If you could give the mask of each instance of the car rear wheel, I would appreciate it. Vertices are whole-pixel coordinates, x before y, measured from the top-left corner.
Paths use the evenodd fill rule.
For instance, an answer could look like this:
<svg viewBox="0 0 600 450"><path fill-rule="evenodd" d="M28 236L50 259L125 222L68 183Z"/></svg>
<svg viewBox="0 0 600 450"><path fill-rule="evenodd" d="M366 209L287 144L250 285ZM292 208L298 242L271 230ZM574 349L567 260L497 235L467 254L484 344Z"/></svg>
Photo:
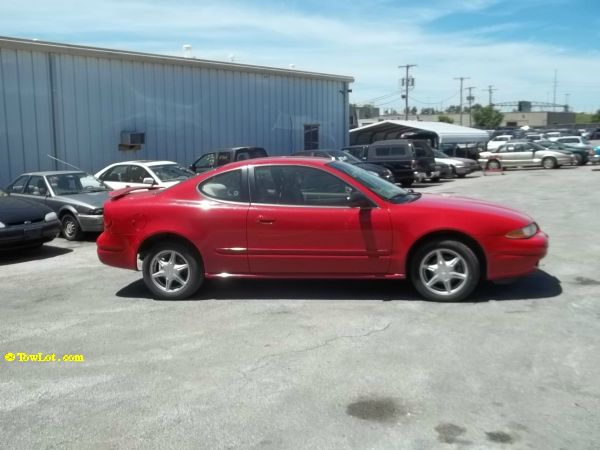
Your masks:
<svg viewBox="0 0 600 450"><path fill-rule="evenodd" d="M70 241L75 241L81 239L83 235L80 224L74 216L70 213L66 213L61 219L62 229L62 233L64 238Z"/></svg>
<svg viewBox="0 0 600 450"><path fill-rule="evenodd" d="M188 298L196 292L204 280L204 271L200 259L194 251L187 246L176 242L166 242L153 246L146 255L143 264L143 276L145 284L156 298L168 300L176 300Z"/></svg>
<svg viewBox="0 0 600 450"><path fill-rule="evenodd" d="M454 240L435 240L425 244L418 249L411 261L410 278L416 290L427 300L451 302L452 301L461 301L467 298L477 286L480 278L480 262L471 248L462 242Z"/></svg>
<svg viewBox="0 0 600 450"><path fill-rule="evenodd" d="M431 182L438 182L440 181L440 177L432 177L431 180Z"/></svg>
<svg viewBox="0 0 600 450"><path fill-rule="evenodd" d="M413 185L414 180L404 180L406 181L402 181L401 184L402 187L409 187Z"/></svg>
<svg viewBox="0 0 600 450"><path fill-rule="evenodd" d="M547 157L542 160L542 164L543 168L548 169L554 169L558 167L557 160L552 157Z"/></svg>
<svg viewBox="0 0 600 450"><path fill-rule="evenodd" d="M583 158L581 154L575 153L574 152L574 157L576 165L580 166L584 164L583 162Z"/></svg>

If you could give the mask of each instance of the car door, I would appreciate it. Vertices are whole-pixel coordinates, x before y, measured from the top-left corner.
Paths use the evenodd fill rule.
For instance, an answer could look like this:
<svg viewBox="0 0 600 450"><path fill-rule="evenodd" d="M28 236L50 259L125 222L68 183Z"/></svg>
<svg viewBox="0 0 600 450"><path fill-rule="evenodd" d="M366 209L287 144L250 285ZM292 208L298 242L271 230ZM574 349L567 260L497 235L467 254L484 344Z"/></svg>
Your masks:
<svg viewBox="0 0 600 450"><path fill-rule="evenodd" d="M348 198L355 189L334 175L320 168L292 165L279 164L250 167L251 191L251 201L247 221L248 253L251 273L261 275L315 275L332 276L385 274L389 268L392 245L391 221L388 210L377 207L366 209L349 206Z"/></svg>
<svg viewBox="0 0 600 450"><path fill-rule="evenodd" d="M501 162L504 167L516 165L516 161L514 157L514 151L515 147L514 144L506 144L501 146L495 154Z"/></svg>
<svg viewBox="0 0 600 450"><path fill-rule="evenodd" d="M513 146L514 147L512 155L516 165L521 166L529 166L534 164L534 148L528 144L522 143L518 143Z"/></svg>

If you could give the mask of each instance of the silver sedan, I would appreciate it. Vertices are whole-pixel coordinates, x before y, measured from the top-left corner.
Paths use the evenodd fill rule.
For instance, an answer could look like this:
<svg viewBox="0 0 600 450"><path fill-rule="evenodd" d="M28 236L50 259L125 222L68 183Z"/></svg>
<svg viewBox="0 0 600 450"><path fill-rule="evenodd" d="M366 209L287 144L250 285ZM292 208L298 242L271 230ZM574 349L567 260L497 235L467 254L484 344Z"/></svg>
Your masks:
<svg viewBox="0 0 600 450"><path fill-rule="evenodd" d="M486 169L497 169L511 167L542 167L548 169L552 169L557 168L563 165L574 165L575 163L572 153L568 152L547 149L535 143L529 142L511 142L500 147L496 150L492 152L480 152L479 163Z"/></svg>

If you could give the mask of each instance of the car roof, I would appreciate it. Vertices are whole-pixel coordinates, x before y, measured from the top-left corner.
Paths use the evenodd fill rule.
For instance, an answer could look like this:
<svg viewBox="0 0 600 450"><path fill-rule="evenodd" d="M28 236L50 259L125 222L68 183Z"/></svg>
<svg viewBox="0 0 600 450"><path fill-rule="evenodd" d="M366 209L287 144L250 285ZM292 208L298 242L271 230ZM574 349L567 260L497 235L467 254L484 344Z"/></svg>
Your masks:
<svg viewBox="0 0 600 450"><path fill-rule="evenodd" d="M267 157L243 160L230 163L219 167L218 170L221 171L221 169L228 170L251 165L256 166L274 164L308 165L311 166L322 167L332 162L331 160L318 157L310 157L278 156L274 156L270 157Z"/></svg>
<svg viewBox="0 0 600 450"><path fill-rule="evenodd" d="M88 173L83 170L70 170L66 171L47 171L27 172L20 175L19 176L27 175L30 176L45 176L58 175L67 174L86 173Z"/></svg>
<svg viewBox="0 0 600 450"><path fill-rule="evenodd" d="M112 166L124 164L142 164L148 166L152 166L168 164L178 164L177 162L165 160L132 160L130 161L123 161L112 164L110 165Z"/></svg>

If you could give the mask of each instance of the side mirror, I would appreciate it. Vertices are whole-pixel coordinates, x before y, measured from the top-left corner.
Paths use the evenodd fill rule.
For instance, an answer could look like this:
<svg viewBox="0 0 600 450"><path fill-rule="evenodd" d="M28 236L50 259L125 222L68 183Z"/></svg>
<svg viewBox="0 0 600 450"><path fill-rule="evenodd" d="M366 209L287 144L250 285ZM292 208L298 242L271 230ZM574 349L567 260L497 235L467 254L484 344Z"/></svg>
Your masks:
<svg viewBox="0 0 600 450"><path fill-rule="evenodd" d="M348 197L348 202L350 207L363 209L372 208L373 206L372 202L361 192L354 190Z"/></svg>
<svg viewBox="0 0 600 450"><path fill-rule="evenodd" d="M155 180L153 178L149 177L144 177L142 183L143 181L143 184L153 185L155 184Z"/></svg>
<svg viewBox="0 0 600 450"><path fill-rule="evenodd" d="M189 167L190 170L194 172L195 172L196 168L197 167L193 164L192 163Z"/></svg>

